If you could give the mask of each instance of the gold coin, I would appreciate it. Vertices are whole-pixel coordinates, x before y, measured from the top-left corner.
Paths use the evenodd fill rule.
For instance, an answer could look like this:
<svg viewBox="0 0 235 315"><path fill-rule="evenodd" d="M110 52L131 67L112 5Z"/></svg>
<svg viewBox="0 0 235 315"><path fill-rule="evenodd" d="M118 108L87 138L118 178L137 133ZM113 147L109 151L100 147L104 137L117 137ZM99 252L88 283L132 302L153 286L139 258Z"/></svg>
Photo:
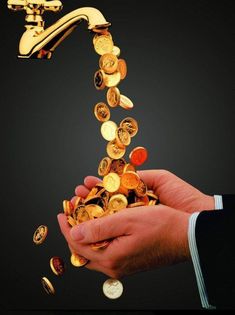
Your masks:
<svg viewBox="0 0 235 315"><path fill-rule="evenodd" d="M158 196L153 193L154 192L147 191L147 196L151 199L158 200Z"/></svg>
<svg viewBox="0 0 235 315"><path fill-rule="evenodd" d="M58 276L62 275L63 273L64 275L65 270L65 266L63 260L59 257L52 257L50 260L50 266L54 274L56 274Z"/></svg>
<svg viewBox="0 0 235 315"><path fill-rule="evenodd" d="M127 97L123 95L120 95L120 106L125 109L128 110L132 109L134 106L132 101Z"/></svg>
<svg viewBox="0 0 235 315"><path fill-rule="evenodd" d="M100 176L104 176L108 174L110 170L112 159L111 159L108 157L104 157L99 164L98 171L98 175Z"/></svg>
<svg viewBox="0 0 235 315"><path fill-rule="evenodd" d="M72 265L76 267L81 267L87 264L88 262L88 260L84 257L77 254L73 253L71 256L70 260Z"/></svg>
<svg viewBox="0 0 235 315"><path fill-rule="evenodd" d="M118 174L112 172L103 177L103 182L104 188L109 192L114 192L118 190L120 186L120 178Z"/></svg>
<svg viewBox="0 0 235 315"><path fill-rule="evenodd" d="M103 31L97 32L93 38L93 44L94 46L97 40L101 35L105 35L109 37L110 39L111 40L112 40L112 36L110 32L107 31L109 30L103 30L105 29L101 30Z"/></svg>
<svg viewBox="0 0 235 315"><path fill-rule="evenodd" d="M100 217L104 212L104 211L99 205L93 204L89 204L88 206L87 204L85 208L86 210L89 215L90 219L94 219Z"/></svg>
<svg viewBox="0 0 235 315"><path fill-rule="evenodd" d="M136 187L135 192L138 197L142 197L146 195L147 191L147 187L145 183L140 179L139 181L139 185Z"/></svg>
<svg viewBox="0 0 235 315"><path fill-rule="evenodd" d="M119 84L119 83L121 79L121 77L120 72L117 71L112 74L107 74L104 76L104 80L106 87L114 87Z"/></svg>
<svg viewBox="0 0 235 315"><path fill-rule="evenodd" d="M103 70L99 70L95 72L94 77L94 84L96 89L99 90L103 90L105 87L105 74Z"/></svg>
<svg viewBox="0 0 235 315"><path fill-rule="evenodd" d="M108 141L110 141L114 140L116 136L116 132L117 126L115 122L108 120L110 121L103 122L101 126L101 133L104 139Z"/></svg>
<svg viewBox="0 0 235 315"><path fill-rule="evenodd" d="M150 200L148 205L151 206L156 205L157 201L158 200L151 199L153 200Z"/></svg>
<svg viewBox="0 0 235 315"><path fill-rule="evenodd" d="M136 202L131 204L130 205L129 203L128 208L132 208L141 206L145 206L145 203L143 202Z"/></svg>
<svg viewBox="0 0 235 315"><path fill-rule="evenodd" d="M119 174L117 175L122 175L123 173L124 168L126 164L125 160L123 158L119 158L121 159L111 160L111 162L110 171Z"/></svg>
<svg viewBox="0 0 235 315"><path fill-rule="evenodd" d="M116 87L110 87L107 92L107 101L110 107L117 107L115 106L119 105L120 101L120 92L118 88Z"/></svg>
<svg viewBox="0 0 235 315"><path fill-rule="evenodd" d="M132 171L135 172L136 170L134 166L135 165L133 165L129 163L128 163L124 166L123 173L124 173L128 171Z"/></svg>
<svg viewBox="0 0 235 315"><path fill-rule="evenodd" d="M107 53L111 53L114 45L112 40L109 35L105 34L107 35L101 35L97 36L95 40L94 41L94 48L96 52L100 55L106 54Z"/></svg>
<svg viewBox="0 0 235 315"><path fill-rule="evenodd" d="M125 155L126 149L125 147L119 147L116 141L117 140L113 140L113 141L108 142L106 150L107 150L107 153L109 157L113 159L117 159L121 158Z"/></svg>
<svg viewBox="0 0 235 315"><path fill-rule="evenodd" d="M55 294L55 290L52 284L49 280L48 278L44 277L42 277L41 282L43 286L43 287L47 294Z"/></svg>
<svg viewBox="0 0 235 315"><path fill-rule="evenodd" d="M86 210L84 204L83 207L81 207L77 215L77 221L79 225L80 223L88 221L90 218L88 212Z"/></svg>
<svg viewBox="0 0 235 315"><path fill-rule="evenodd" d="M146 195L142 197L137 197L136 200L136 202L142 202L146 205L150 204L149 203L149 199L147 195Z"/></svg>
<svg viewBox="0 0 235 315"><path fill-rule="evenodd" d="M127 198L122 194L116 194L111 197L108 204L108 209L113 212L116 212L127 207L128 203Z"/></svg>
<svg viewBox="0 0 235 315"><path fill-rule="evenodd" d="M74 208L76 209L82 200L83 199L79 196L76 196L76 199L74 201Z"/></svg>
<svg viewBox="0 0 235 315"><path fill-rule="evenodd" d="M116 141L119 147L124 147L129 145L131 141L131 137L129 133L126 128L122 127L120 127L116 129Z"/></svg>
<svg viewBox="0 0 235 315"><path fill-rule="evenodd" d="M100 57L99 64L100 67L105 73L110 74L114 73L117 69L119 63L118 59L114 54L108 53L109 54L105 54Z"/></svg>
<svg viewBox="0 0 235 315"><path fill-rule="evenodd" d="M121 185L127 188L128 189L134 189L138 187L140 180L139 175L136 173L132 171L129 171L125 173L121 176Z"/></svg>
<svg viewBox="0 0 235 315"><path fill-rule="evenodd" d="M125 79L125 78L127 74L127 65L125 60L123 59L119 59L118 62L118 66L117 68L121 75L121 78L122 80Z"/></svg>
<svg viewBox="0 0 235 315"><path fill-rule="evenodd" d="M112 278L108 279L103 283L103 291L104 295L110 299L116 299L120 297L122 295L123 291L123 286L122 284L119 280L115 279L110 279Z"/></svg>
<svg viewBox="0 0 235 315"><path fill-rule="evenodd" d="M100 102L96 104L94 108L94 114L98 121L103 122L108 121L110 118L110 112L109 107L104 103Z"/></svg>
<svg viewBox="0 0 235 315"><path fill-rule="evenodd" d="M33 242L38 245L43 243L45 240L47 236L48 232L48 227L44 225L40 225L35 231L33 235Z"/></svg>
<svg viewBox="0 0 235 315"><path fill-rule="evenodd" d="M75 226L77 223L75 219L71 216L69 216L71 215L67 216L67 221L71 227Z"/></svg>
<svg viewBox="0 0 235 315"><path fill-rule="evenodd" d="M107 240L103 240L105 241L102 241L91 244L91 248L94 250L103 249L107 248L107 247L110 243L111 242Z"/></svg>
<svg viewBox="0 0 235 315"><path fill-rule="evenodd" d="M112 52L112 54L116 55L118 58L120 56L121 52L120 48L116 46L114 46Z"/></svg>
<svg viewBox="0 0 235 315"><path fill-rule="evenodd" d="M72 203L70 202L72 201L66 200L63 201L63 205L64 213L67 215L73 214L72 213L74 209L74 207Z"/></svg>
<svg viewBox="0 0 235 315"><path fill-rule="evenodd" d="M120 124L120 127L122 127L126 128L129 133L131 137L133 137L137 134L138 130L138 125L137 121L134 118L130 117L126 117L128 118L123 119Z"/></svg>

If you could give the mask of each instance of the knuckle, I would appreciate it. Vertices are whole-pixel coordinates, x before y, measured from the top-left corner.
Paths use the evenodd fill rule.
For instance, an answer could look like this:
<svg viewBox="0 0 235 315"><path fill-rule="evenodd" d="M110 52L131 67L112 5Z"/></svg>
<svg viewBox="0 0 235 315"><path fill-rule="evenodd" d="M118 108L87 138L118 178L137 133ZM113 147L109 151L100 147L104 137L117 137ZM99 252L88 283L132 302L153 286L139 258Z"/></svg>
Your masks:
<svg viewBox="0 0 235 315"><path fill-rule="evenodd" d="M101 238L101 226L99 220L95 219L96 220L92 220L91 224L92 228L87 227L90 229L91 237L91 241L93 241L100 240Z"/></svg>

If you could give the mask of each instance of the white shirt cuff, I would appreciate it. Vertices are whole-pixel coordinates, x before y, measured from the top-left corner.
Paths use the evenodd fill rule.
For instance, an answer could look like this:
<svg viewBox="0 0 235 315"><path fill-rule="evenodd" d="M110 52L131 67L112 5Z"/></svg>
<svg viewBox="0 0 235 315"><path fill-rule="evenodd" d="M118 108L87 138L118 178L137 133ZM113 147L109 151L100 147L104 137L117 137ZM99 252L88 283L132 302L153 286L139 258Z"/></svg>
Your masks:
<svg viewBox="0 0 235 315"><path fill-rule="evenodd" d="M191 215L191 216L189 220L188 235L188 239L190 252L196 277L199 293L201 301L202 307L208 309L216 309L216 307L209 304L206 288L200 264L200 260L197 247L195 234L195 230L196 222L197 218L200 213L201 212L196 212Z"/></svg>
<svg viewBox="0 0 235 315"><path fill-rule="evenodd" d="M221 195L214 195L215 205L215 209L218 210L222 210L223 208L223 200Z"/></svg>

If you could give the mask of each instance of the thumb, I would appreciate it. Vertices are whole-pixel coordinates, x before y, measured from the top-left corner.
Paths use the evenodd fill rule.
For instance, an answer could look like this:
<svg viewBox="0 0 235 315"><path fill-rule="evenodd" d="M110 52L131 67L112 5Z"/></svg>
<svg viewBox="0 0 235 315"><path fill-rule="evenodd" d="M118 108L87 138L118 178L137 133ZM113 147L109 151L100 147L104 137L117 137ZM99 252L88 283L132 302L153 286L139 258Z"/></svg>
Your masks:
<svg viewBox="0 0 235 315"><path fill-rule="evenodd" d="M82 243L87 244L98 242L104 240L106 240L127 234L128 227L126 215L124 208L124 213L122 212L117 213L101 218L94 219L80 224L73 227L70 232L70 236L74 241L78 241Z"/></svg>

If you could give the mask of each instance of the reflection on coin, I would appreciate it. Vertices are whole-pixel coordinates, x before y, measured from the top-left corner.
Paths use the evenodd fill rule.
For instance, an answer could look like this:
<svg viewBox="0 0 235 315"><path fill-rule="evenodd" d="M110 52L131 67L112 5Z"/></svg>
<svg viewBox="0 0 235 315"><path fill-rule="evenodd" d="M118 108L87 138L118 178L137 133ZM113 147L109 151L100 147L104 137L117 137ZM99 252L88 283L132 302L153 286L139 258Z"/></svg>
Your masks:
<svg viewBox="0 0 235 315"><path fill-rule="evenodd" d="M133 106L133 102L127 97L128 96L122 95L120 97L120 106L127 110L128 110L132 109L134 105Z"/></svg>
<svg viewBox="0 0 235 315"><path fill-rule="evenodd" d="M103 283L103 291L104 295L110 299L116 299L120 297L122 295L123 291L123 286L122 284L119 280L115 279L110 279L112 278L108 279Z"/></svg>
<svg viewBox="0 0 235 315"><path fill-rule="evenodd" d="M126 128L122 127L120 127L116 129L116 140L119 147L124 147L129 145L131 141L131 138L129 133Z"/></svg>
<svg viewBox="0 0 235 315"><path fill-rule="evenodd" d="M103 208L96 204L90 204L85 206L86 210L89 215L90 219L94 219L99 217L103 215L104 211Z"/></svg>
<svg viewBox="0 0 235 315"><path fill-rule="evenodd" d="M122 158L120 159L112 160L111 164L110 171L118 174L119 175L123 174L123 171L126 163L124 159Z"/></svg>
<svg viewBox="0 0 235 315"><path fill-rule="evenodd" d="M70 260L72 265L76 267L81 267L87 264L88 262L88 260L84 257L77 254L74 254L74 252L71 256Z"/></svg>
<svg viewBox="0 0 235 315"><path fill-rule="evenodd" d="M109 108L105 103L101 102L100 102L96 104L94 108L94 114L98 121L103 122L108 121L110 118L110 112Z"/></svg>
<svg viewBox="0 0 235 315"><path fill-rule="evenodd" d="M94 77L94 84L96 89L99 90L103 90L105 87L105 74L103 70L99 70L95 72Z"/></svg>
<svg viewBox="0 0 235 315"><path fill-rule="evenodd" d="M50 260L50 266L54 274L58 275L58 276L62 275L65 271L65 266L63 260L59 257L55 256L57 257L52 257Z"/></svg>
<svg viewBox="0 0 235 315"><path fill-rule="evenodd" d="M101 56L99 61L99 65L102 70L104 70L105 73L110 74L114 73L117 69L119 63L118 58L113 54L109 53Z"/></svg>
<svg viewBox="0 0 235 315"><path fill-rule="evenodd" d="M33 235L33 242L38 245L43 243L45 240L48 233L48 227L44 225L40 225L35 231Z"/></svg>
<svg viewBox="0 0 235 315"><path fill-rule="evenodd" d="M122 127L126 128L129 133L131 137L133 137L137 134L138 130L138 125L137 121L134 118L130 117L126 117L128 118L123 119L120 124L120 127Z"/></svg>
<svg viewBox="0 0 235 315"><path fill-rule="evenodd" d="M109 192L114 192L118 190L120 186L120 178L118 174L112 172L103 177L103 182L104 188Z"/></svg>
<svg viewBox="0 0 235 315"><path fill-rule="evenodd" d="M106 54L107 53L111 53L114 45L112 40L110 36L106 34L107 35L103 35L95 36L94 39L94 47L96 52L100 55Z"/></svg>
<svg viewBox="0 0 235 315"><path fill-rule="evenodd" d="M147 149L143 147L135 147L131 152L129 156L130 160L130 162L134 165L139 166L143 164L147 159L148 155Z"/></svg>
<svg viewBox="0 0 235 315"><path fill-rule="evenodd" d="M138 187L140 180L138 174L132 171L129 171L125 173L121 176L121 185L128 189L136 189Z"/></svg>
<svg viewBox="0 0 235 315"><path fill-rule="evenodd" d="M112 54L116 55L118 58L120 56L121 52L120 48L116 46L114 46L112 52Z"/></svg>
<svg viewBox="0 0 235 315"><path fill-rule="evenodd" d="M121 79L121 77L120 72L116 71L115 73L111 74L106 74L104 77L104 81L106 86L109 87L114 87L119 84L119 83Z"/></svg>
<svg viewBox="0 0 235 315"><path fill-rule="evenodd" d="M122 194L114 194L110 199L108 205L108 209L112 212L116 212L127 207L128 203L127 198Z"/></svg>
<svg viewBox="0 0 235 315"><path fill-rule="evenodd" d="M42 277L41 282L43 286L43 287L47 294L55 294L55 290L53 286L49 280L45 277Z"/></svg>
<svg viewBox="0 0 235 315"><path fill-rule="evenodd" d="M126 63L124 59L119 59L118 62L118 66L117 68L121 75L121 78L122 80L125 79L125 78L127 74L127 67Z"/></svg>
<svg viewBox="0 0 235 315"><path fill-rule="evenodd" d="M99 165L98 170L98 175L100 176L104 176L108 174L110 170L112 159L108 158L110 157L106 157L102 159Z"/></svg>
<svg viewBox="0 0 235 315"><path fill-rule="evenodd" d="M126 151L126 149L127 148L123 147L122 148L118 146L117 141L115 139L112 141L108 142L106 150L107 150L107 154L108 154L110 158L115 159L119 159L123 157Z"/></svg>
<svg viewBox="0 0 235 315"><path fill-rule="evenodd" d="M115 106L119 105L120 101L120 92L118 88L116 87L112 87L108 89L107 94L107 101L110 107L117 107Z"/></svg>
<svg viewBox="0 0 235 315"><path fill-rule="evenodd" d="M138 197L144 197L146 195L147 191L147 187L145 183L140 179L139 183L140 184L136 187L135 192Z"/></svg>
<svg viewBox="0 0 235 315"><path fill-rule="evenodd" d="M104 139L108 141L110 141L114 140L116 136L116 132L117 126L115 122L108 120L110 121L103 122L103 124L101 126L101 133Z"/></svg>
<svg viewBox="0 0 235 315"><path fill-rule="evenodd" d="M140 206L144 206L145 204L146 203L139 201L141 202L136 202L128 205L128 208L139 207Z"/></svg>

